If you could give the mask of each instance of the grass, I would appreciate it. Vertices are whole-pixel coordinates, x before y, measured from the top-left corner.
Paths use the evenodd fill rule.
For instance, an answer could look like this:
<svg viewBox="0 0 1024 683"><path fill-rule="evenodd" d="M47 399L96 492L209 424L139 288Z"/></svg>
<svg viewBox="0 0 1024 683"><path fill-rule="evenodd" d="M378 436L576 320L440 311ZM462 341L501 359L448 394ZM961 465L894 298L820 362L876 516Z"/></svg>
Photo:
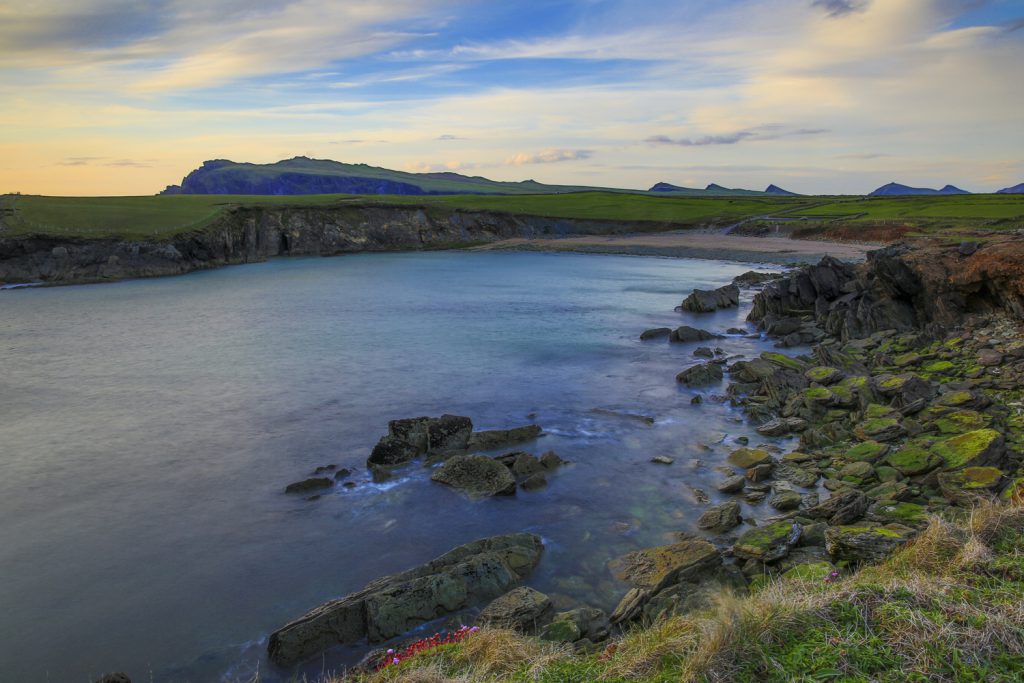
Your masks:
<svg viewBox="0 0 1024 683"><path fill-rule="evenodd" d="M636 681L644 683L691 682L877 681L881 682L970 681L1019 681L1024 670L1024 506L987 503L954 519L934 518L916 540L879 565L869 566L831 583L805 578L780 578L747 595L723 593L712 608L632 630L597 654L583 655L510 632L484 630L460 644L439 649L378 672L337 679L331 683L443 683L467 681L513 682Z"/></svg>
<svg viewBox="0 0 1024 683"><path fill-rule="evenodd" d="M886 241L914 233L951 232L981 228L1004 229L1024 227L1024 195L983 195L940 197L835 198L813 197L706 197L662 196L609 192L581 192L564 194L400 196L309 195L275 196L191 195L131 197L56 197L9 195L0 197L0 236L47 235L88 238L161 239L207 227L231 207L283 207L394 206L423 208L439 219L454 211L488 211L554 218L649 222L659 229L713 225L721 227L742 221L775 225L774 217L785 219L784 226L800 226L793 234L800 237L876 241Z"/></svg>

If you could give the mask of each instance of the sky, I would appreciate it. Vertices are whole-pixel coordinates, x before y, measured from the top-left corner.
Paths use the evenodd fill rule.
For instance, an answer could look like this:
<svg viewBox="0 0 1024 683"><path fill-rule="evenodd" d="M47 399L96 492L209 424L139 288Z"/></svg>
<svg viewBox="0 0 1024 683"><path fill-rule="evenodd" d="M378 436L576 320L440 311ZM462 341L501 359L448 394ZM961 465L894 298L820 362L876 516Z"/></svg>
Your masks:
<svg viewBox="0 0 1024 683"><path fill-rule="evenodd" d="M417 172L447 170L497 179L644 189L659 181L697 188L710 184L761 189L770 182L800 193L865 193L889 181L934 188L950 183L971 191L991 191L1024 181L1024 0L551 0L0 0L0 192L64 195L154 194L211 158L264 163L301 155Z"/></svg>

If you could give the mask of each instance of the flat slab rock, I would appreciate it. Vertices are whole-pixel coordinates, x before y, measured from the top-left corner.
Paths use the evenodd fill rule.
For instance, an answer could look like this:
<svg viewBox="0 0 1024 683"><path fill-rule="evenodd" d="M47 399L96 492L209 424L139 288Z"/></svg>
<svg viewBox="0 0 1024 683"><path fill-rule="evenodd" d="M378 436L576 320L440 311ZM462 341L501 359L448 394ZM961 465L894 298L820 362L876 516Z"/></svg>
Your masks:
<svg viewBox="0 0 1024 683"><path fill-rule="evenodd" d="M278 666L287 666L305 660L335 645L357 642L365 638L372 642L382 642L446 614L491 600L506 593L531 573L540 560L543 550L541 537L526 533L515 533L487 538L462 545L427 563L404 572L373 581L360 591L325 603L272 633L268 642L268 657Z"/></svg>
<svg viewBox="0 0 1024 683"><path fill-rule="evenodd" d="M516 491L516 480L510 469L494 458L481 455L457 455L447 460L431 474L431 480L463 491L473 496L512 495Z"/></svg>

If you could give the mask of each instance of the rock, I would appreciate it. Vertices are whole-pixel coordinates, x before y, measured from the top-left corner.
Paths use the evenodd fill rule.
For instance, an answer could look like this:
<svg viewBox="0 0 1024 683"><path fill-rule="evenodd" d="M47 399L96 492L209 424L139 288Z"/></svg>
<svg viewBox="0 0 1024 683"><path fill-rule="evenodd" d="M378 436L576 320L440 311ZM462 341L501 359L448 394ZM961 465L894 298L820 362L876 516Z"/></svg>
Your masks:
<svg viewBox="0 0 1024 683"><path fill-rule="evenodd" d="M916 405L923 406L935 398L937 392L934 386L927 380L913 373L907 373L898 375L879 375L874 378L872 383L875 390L883 396L891 399L895 407L900 408Z"/></svg>
<svg viewBox="0 0 1024 683"><path fill-rule="evenodd" d="M774 508L781 511L787 511L796 509L801 506L802 496L798 492L789 490L780 490L769 498L769 505Z"/></svg>
<svg viewBox="0 0 1024 683"><path fill-rule="evenodd" d="M1004 439L1000 433L992 429L979 429L938 441L932 446L931 451L941 459L946 468L953 469L971 465L996 464L1000 462L1005 451L1004 446Z"/></svg>
<svg viewBox="0 0 1024 683"><path fill-rule="evenodd" d="M738 468L745 469L770 461L770 456L767 451L758 449L741 448L731 452L728 458L728 462Z"/></svg>
<svg viewBox="0 0 1024 683"><path fill-rule="evenodd" d="M867 510L869 503L867 497L862 491L854 490L837 491L828 499L802 512L802 515L812 519L825 519L832 525L846 524L861 518Z"/></svg>
<svg viewBox="0 0 1024 683"><path fill-rule="evenodd" d="M959 434L988 427L992 421L989 416L972 410L953 410L934 420L934 427L943 434Z"/></svg>
<svg viewBox="0 0 1024 683"><path fill-rule="evenodd" d="M548 484L546 477L542 474L534 474L525 479L520 485L524 491L532 491L539 490L546 487Z"/></svg>
<svg viewBox="0 0 1024 683"><path fill-rule="evenodd" d="M867 512L867 520L881 524L889 524L894 523L914 527L921 527L927 525L929 518L928 511L925 506L908 502L881 501L872 505Z"/></svg>
<svg viewBox="0 0 1024 683"><path fill-rule="evenodd" d="M690 387L699 387L720 382L723 378L723 371L719 365L712 363L705 363L693 366L679 373L676 377L677 381Z"/></svg>
<svg viewBox="0 0 1024 683"><path fill-rule="evenodd" d="M782 436L794 432L801 431L807 427L806 421L800 418L792 417L787 418L776 418L764 423L755 429L762 436Z"/></svg>
<svg viewBox="0 0 1024 683"><path fill-rule="evenodd" d="M657 328L649 329L641 333L640 340L643 341L669 336L672 332L671 328L664 327L662 328Z"/></svg>
<svg viewBox="0 0 1024 683"><path fill-rule="evenodd" d="M670 457L666 456L655 456L649 461L655 464L667 465L671 465L674 463L674 459Z"/></svg>
<svg viewBox="0 0 1024 683"><path fill-rule="evenodd" d="M367 461L368 466L378 465L389 466L404 464L423 454L426 450L422 450L393 436L388 435L381 438L372 451Z"/></svg>
<svg viewBox="0 0 1024 683"><path fill-rule="evenodd" d="M575 642L581 640L586 640L594 643L606 640L609 636L609 619L607 614L602 610L590 607L582 607L556 614L549 625L540 634L540 639L558 642Z"/></svg>
<svg viewBox="0 0 1024 683"><path fill-rule="evenodd" d="M516 481L509 469L496 460L480 455L458 455L449 459L431 474L432 480L461 490L474 496L509 495L515 493Z"/></svg>
<svg viewBox="0 0 1024 683"><path fill-rule="evenodd" d="M540 459L540 464L548 470L553 470L566 462L553 451L548 451L543 453Z"/></svg>
<svg viewBox="0 0 1024 683"><path fill-rule="evenodd" d="M716 485L717 490L724 493L735 493L743 490L746 482L745 477L741 475L734 475L725 479Z"/></svg>
<svg viewBox="0 0 1024 683"><path fill-rule="evenodd" d="M341 468L336 471L334 475L335 480L340 480L348 478L353 472L349 469L345 468Z"/></svg>
<svg viewBox="0 0 1024 683"><path fill-rule="evenodd" d="M956 471L939 473L937 479L941 492L950 502L963 505L970 505L986 494L990 494L998 488L1003 479L1003 471L993 467L967 467Z"/></svg>
<svg viewBox="0 0 1024 683"><path fill-rule="evenodd" d="M863 525L861 526L833 526L826 530L825 538L827 550L834 560L852 562L877 562L886 558L897 548L906 542L907 538L901 533L885 527L873 525Z"/></svg>
<svg viewBox="0 0 1024 683"><path fill-rule="evenodd" d="M531 454L523 452L518 454L512 464L511 469L514 475L518 477L527 477L545 471L545 468L537 458Z"/></svg>
<svg viewBox="0 0 1024 683"><path fill-rule="evenodd" d="M810 467L801 466L791 461L784 460L775 466L774 473L776 479L790 482L794 485L803 488L809 488L815 485L820 476L817 472Z"/></svg>
<svg viewBox="0 0 1024 683"><path fill-rule="evenodd" d="M773 463L771 462L766 462L754 466L746 470L745 475L748 480L752 482L759 482L764 481L770 477L774 468Z"/></svg>
<svg viewBox="0 0 1024 683"><path fill-rule="evenodd" d="M328 465L316 467L313 472L313 475L318 475L326 473L333 472L337 469L337 466L333 464Z"/></svg>
<svg viewBox="0 0 1024 683"><path fill-rule="evenodd" d="M874 469L870 463L861 461L857 461L844 465L837 474L838 478L856 483L860 483L875 478Z"/></svg>
<svg viewBox="0 0 1024 683"><path fill-rule="evenodd" d="M913 476L929 472L942 464L942 458L918 442L911 441L898 450L888 455L886 462L904 476Z"/></svg>
<svg viewBox="0 0 1024 683"><path fill-rule="evenodd" d="M319 489L329 488L334 485L334 479L326 477L313 477L287 485L285 489L285 493L301 493Z"/></svg>
<svg viewBox="0 0 1024 683"><path fill-rule="evenodd" d="M363 590L323 604L271 634L268 644L268 656L277 666L288 666L304 660L338 644L354 643L366 638L373 642L379 642L402 634L419 625L444 615L493 599L506 592L530 573L540 560L543 548L540 538L531 534L520 533L492 537L461 546L432 561L408 571L371 582Z"/></svg>
<svg viewBox="0 0 1024 683"><path fill-rule="evenodd" d="M650 548L630 553L608 564L617 578L630 583L633 587L646 590L654 593L674 583L691 580L707 570L721 564L720 554L711 543L704 539L696 537L685 537L675 544Z"/></svg>
<svg viewBox="0 0 1024 683"><path fill-rule="evenodd" d="M474 432L470 435L466 449L471 450L490 450L502 448L535 439L542 434L542 429L536 425L527 425L520 427L502 430L490 430Z"/></svg>
<svg viewBox="0 0 1024 683"><path fill-rule="evenodd" d="M855 445L846 451L844 457L849 460L871 463L875 462L888 453L890 446L873 440L867 440Z"/></svg>
<svg viewBox="0 0 1024 683"><path fill-rule="evenodd" d="M428 451L434 453L463 450L467 448L472 431L472 421L467 417L451 415L447 414L429 422L427 429L428 443Z"/></svg>
<svg viewBox="0 0 1024 683"><path fill-rule="evenodd" d="M997 351L990 349L981 349L978 354L978 364L987 367L993 367L1001 365L1003 362L1003 354Z"/></svg>
<svg viewBox="0 0 1024 683"><path fill-rule="evenodd" d="M400 442L408 445L416 449L418 454L426 453L428 449L428 428L433 419L422 415L421 417L393 420L388 423L388 436Z"/></svg>
<svg viewBox="0 0 1024 683"><path fill-rule="evenodd" d="M720 505L715 506L705 511L697 521L698 528L709 530L718 533L723 533L737 526L741 523L740 508L739 504L733 501L729 501Z"/></svg>
<svg viewBox="0 0 1024 683"><path fill-rule="evenodd" d="M669 338L671 342L683 342L704 341L712 339L717 336L705 330L695 328L688 326L681 326L672 331Z"/></svg>
<svg viewBox="0 0 1024 683"><path fill-rule="evenodd" d="M707 347L699 347L693 351L693 356L697 357L712 358L714 357L714 353L711 348Z"/></svg>
<svg viewBox="0 0 1024 683"><path fill-rule="evenodd" d="M905 429L897 418L885 417L887 418L877 418L865 420L857 425L854 429L854 434L860 439L866 441L877 441L882 442L893 441L905 435Z"/></svg>
<svg viewBox="0 0 1024 683"><path fill-rule="evenodd" d="M957 252L962 256L968 256L973 255L977 251L978 247L978 243L971 241L964 241L960 243Z"/></svg>
<svg viewBox="0 0 1024 683"><path fill-rule="evenodd" d="M713 290L705 290L695 289L681 304L682 309L691 312L712 312L718 309L737 306L739 301L739 287L733 283Z"/></svg>
<svg viewBox="0 0 1024 683"><path fill-rule="evenodd" d="M742 534L733 546L733 553L736 557L764 562L771 562L786 556L799 539L801 534L801 525L786 521L781 521L748 530Z"/></svg>
<svg viewBox="0 0 1024 683"><path fill-rule="evenodd" d="M807 370L804 374L806 378L809 382L816 383L825 386L831 385L836 383L843 379L843 374L838 368L818 366Z"/></svg>
<svg viewBox="0 0 1024 683"><path fill-rule="evenodd" d="M130 677L125 672L117 672L104 675L92 683L131 683Z"/></svg>
<svg viewBox="0 0 1024 683"><path fill-rule="evenodd" d="M753 271L749 271L737 276L733 280L733 284L743 287L749 287L759 285L783 277L783 275L778 273L768 273Z"/></svg>
<svg viewBox="0 0 1024 683"><path fill-rule="evenodd" d="M534 634L549 622L554 609L552 602L548 596L528 587L518 587L495 599L483 609L477 619L477 625L514 630L526 634Z"/></svg>

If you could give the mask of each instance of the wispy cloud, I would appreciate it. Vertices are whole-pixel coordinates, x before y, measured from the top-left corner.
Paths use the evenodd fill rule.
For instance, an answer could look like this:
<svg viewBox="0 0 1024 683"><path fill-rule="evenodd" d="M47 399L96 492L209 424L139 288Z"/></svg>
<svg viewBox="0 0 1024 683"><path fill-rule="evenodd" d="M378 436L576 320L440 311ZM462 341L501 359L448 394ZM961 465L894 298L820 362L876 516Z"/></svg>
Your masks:
<svg viewBox="0 0 1024 683"><path fill-rule="evenodd" d="M743 130L722 134L685 138L672 138L665 135L657 135L646 138L645 142L655 145L674 145L688 147L699 147L721 145L733 145L746 140L751 141L757 141L774 140L786 137L818 135L829 132L828 129L814 128L803 128L786 131L776 130L778 126L770 125L755 129Z"/></svg>
<svg viewBox="0 0 1024 683"><path fill-rule="evenodd" d="M854 12L863 12L868 3L867 0L813 0L811 6L823 9L830 17L839 17Z"/></svg>
<svg viewBox="0 0 1024 683"><path fill-rule="evenodd" d="M434 139L438 141L450 141L467 140L467 138L450 134L443 134Z"/></svg>
<svg viewBox="0 0 1024 683"><path fill-rule="evenodd" d="M529 153L521 152L510 158L507 162L509 165L516 166L535 164L545 164L590 159L593 155L593 151L589 150L557 149L547 149L542 151L534 153Z"/></svg>

